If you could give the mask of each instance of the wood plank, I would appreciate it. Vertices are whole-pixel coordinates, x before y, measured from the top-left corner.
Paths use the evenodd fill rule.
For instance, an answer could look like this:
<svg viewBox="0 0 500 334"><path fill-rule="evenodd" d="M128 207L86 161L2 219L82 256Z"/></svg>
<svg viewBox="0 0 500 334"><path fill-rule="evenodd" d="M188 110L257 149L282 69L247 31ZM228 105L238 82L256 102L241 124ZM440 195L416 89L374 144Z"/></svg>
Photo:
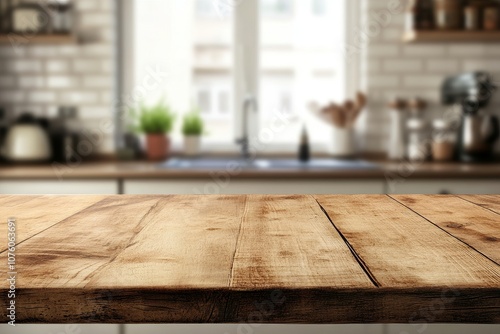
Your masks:
<svg viewBox="0 0 500 334"><path fill-rule="evenodd" d="M422 30L424 31L409 31L404 33L403 38L404 42L412 43L425 42L425 43L432 42L470 42L474 43L481 42L500 42L500 31L466 31L462 30L452 31L443 31L435 30L428 31Z"/></svg>
<svg viewBox="0 0 500 334"><path fill-rule="evenodd" d="M245 204L245 196L208 196L146 197L141 200L136 196L116 196L102 202L100 206L85 210L64 222L26 242L18 255L24 296L42 301L50 300L57 308L32 307L24 310L19 319L31 322L47 321L58 322L70 315L72 322L160 322L210 322L212 318L220 319L225 303L219 290L228 289L233 256ZM87 224L84 231L76 225ZM91 300L92 295L101 297ZM56 289L60 295L53 295Z"/></svg>
<svg viewBox="0 0 500 334"><path fill-rule="evenodd" d="M427 196L421 195L409 196L402 195L398 196L390 196L427 219L438 226L442 229L475 249L500 265L500 216L477 205L455 196L447 196L441 195ZM496 199L498 204L500 196L492 196L491 199Z"/></svg>
<svg viewBox="0 0 500 334"><path fill-rule="evenodd" d="M158 202L159 198L150 196L136 197L125 196L123 197L111 197L100 201L94 205L80 211L48 229L30 238L17 247L17 269L22 275L22 279L18 281L18 288L76 288L85 286L94 271L108 262L127 246L130 240L143 226L147 221L143 219ZM51 209L35 207L34 212L44 212L46 216L37 217L32 215L32 219L41 221L45 220L52 221L51 214L58 215L58 211L63 209L64 205L55 201L59 206ZM56 197L61 201L66 200L69 206L70 197ZM82 201L87 197L79 197Z"/></svg>
<svg viewBox="0 0 500 334"><path fill-rule="evenodd" d="M343 288L369 288L374 286L356 260L345 243L322 211L313 196L253 196L249 197L235 255L231 285L232 289L241 290L260 288L274 289L279 288L311 288L320 287Z"/></svg>
<svg viewBox="0 0 500 334"><path fill-rule="evenodd" d="M96 288L105 286L180 289L204 289L227 288L229 284L230 274L236 242L245 208L246 196L177 196L160 200L158 210L148 216L148 225L130 240L130 244L110 263L101 269L85 287ZM126 274L134 272L133 278Z"/></svg>
<svg viewBox="0 0 500 334"><path fill-rule="evenodd" d="M3 223L7 221L10 217L16 218L17 226L17 242L18 244L31 237L84 209L104 199L107 196L57 196L45 195L43 196L8 196L0 198L0 236L6 235L7 231L7 225ZM6 244L0 244L0 252L6 251Z"/></svg>
<svg viewBox="0 0 500 334"><path fill-rule="evenodd" d="M500 267L479 253L389 197L380 195L358 195L354 196L316 196L317 200L325 209L340 232L344 235L378 282L383 288L444 287L450 286L463 287L500 288ZM446 206L446 196L442 199L434 198L434 206L437 208Z"/></svg>
<svg viewBox="0 0 500 334"><path fill-rule="evenodd" d="M460 195L459 197L463 199L471 202L497 213L498 214L500 214L500 196L498 195Z"/></svg>
<svg viewBox="0 0 500 334"><path fill-rule="evenodd" d="M8 34L0 34L0 44L10 44L22 46L23 45L27 45L31 43L38 44L73 44L77 42L76 36L69 34L63 34L57 35L55 34L51 35L47 35L39 34L41 35L30 36L26 37L21 34L13 33Z"/></svg>

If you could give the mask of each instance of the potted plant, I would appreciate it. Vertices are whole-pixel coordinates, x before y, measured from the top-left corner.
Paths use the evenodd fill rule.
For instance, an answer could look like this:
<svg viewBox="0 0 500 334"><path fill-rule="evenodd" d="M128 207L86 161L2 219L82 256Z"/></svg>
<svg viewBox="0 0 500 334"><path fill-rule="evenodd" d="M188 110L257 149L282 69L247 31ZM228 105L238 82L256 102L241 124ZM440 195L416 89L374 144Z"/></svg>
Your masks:
<svg viewBox="0 0 500 334"><path fill-rule="evenodd" d="M187 156L194 156L199 155L200 151L201 137L204 129L204 125L203 120L197 110L195 110L185 115L183 121L182 130L184 137L184 151Z"/></svg>
<svg viewBox="0 0 500 334"><path fill-rule="evenodd" d="M170 138L168 135L172 130L175 119L175 116L168 105L160 101L155 106L149 107L142 105L138 117L137 131L145 133L146 137L147 157L149 160L156 161L162 160L168 157L170 149Z"/></svg>

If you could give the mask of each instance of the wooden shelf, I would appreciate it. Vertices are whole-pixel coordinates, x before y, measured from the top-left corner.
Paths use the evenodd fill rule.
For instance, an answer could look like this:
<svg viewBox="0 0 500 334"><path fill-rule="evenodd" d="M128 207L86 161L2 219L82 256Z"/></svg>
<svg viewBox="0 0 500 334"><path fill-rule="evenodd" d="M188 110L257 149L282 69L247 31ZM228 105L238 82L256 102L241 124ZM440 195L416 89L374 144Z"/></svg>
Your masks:
<svg viewBox="0 0 500 334"><path fill-rule="evenodd" d="M30 43L39 44L71 44L76 43L77 40L75 35L69 34L60 34L42 35L24 36L20 34L0 34L0 44L10 44L14 43L21 46L24 45L29 45Z"/></svg>
<svg viewBox="0 0 500 334"><path fill-rule="evenodd" d="M403 41L407 43L446 42L500 42L500 31L465 31L462 30L458 31L414 31L404 32Z"/></svg>

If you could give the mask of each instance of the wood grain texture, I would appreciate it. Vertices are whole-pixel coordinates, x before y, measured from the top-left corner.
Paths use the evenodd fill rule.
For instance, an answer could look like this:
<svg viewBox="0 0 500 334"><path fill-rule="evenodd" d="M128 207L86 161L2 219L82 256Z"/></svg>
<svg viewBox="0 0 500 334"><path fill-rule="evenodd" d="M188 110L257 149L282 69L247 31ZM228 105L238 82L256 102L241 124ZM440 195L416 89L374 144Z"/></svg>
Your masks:
<svg viewBox="0 0 500 334"><path fill-rule="evenodd" d="M340 288L366 288L374 287L340 236L335 230L312 196L252 196L248 198L247 206L238 241L232 273L231 287L235 289L272 288L292 288L296 287L307 288L323 287Z"/></svg>
<svg viewBox="0 0 500 334"><path fill-rule="evenodd" d="M460 195L459 197L465 200L469 201L498 214L500 214L500 203L499 196L491 195Z"/></svg>
<svg viewBox="0 0 500 334"><path fill-rule="evenodd" d="M7 230L7 225L4 223L11 217L15 218L17 223L17 242L18 244L38 233L87 208L104 199L107 196L57 196L46 195L42 196L0 196L0 235L5 237ZM0 244L0 253L6 249L6 244Z"/></svg>
<svg viewBox="0 0 500 334"><path fill-rule="evenodd" d="M340 232L344 235L378 282L381 287L391 288L418 287L444 287L448 286L465 287L500 288L500 267L476 251L397 202L388 196L373 195L356 195L354 196L317 196L318 201L325 209ZM444 201L434 200L436 210L445 205Z"/></svg>
<svg viewBox="0 0 500 334"><path fill-rule="evenodd" d="M441 195L427 196L419 195L411 196L390 196L450 234L454 236L483 254L500 265L500 215L458 197ZM494 201L496 197L498 204L498 196L484 197L490 201L490 207Z"/></svg>
<svg viewBox="0 0 500 334"><path fill-rule="evenodd" d="M246 196L176 196L163 198L158 201L156 209L147 216L147 225L130 239L125 249L99 271L85 287L91 288L124 287L183 289L195 288L199 289L216 288L225 288L229 286L230 273L238 235L245 207ZM129 273L133 273L135 279L130 279Z"/></svg>
<svg viewBox="0 0 500 334"><path fill-rule="evenodd" d="M141 196L137 197L124 196L105 199L90 207L84 209L25 241L17 247L16 262L18 272L22 273L18 281L19 287L56 288L81 288L85 286L94 272L111 260L128 245L130 241L148 221L144 218L160 200L156 197ZM57 208L36 207L35 212L39 210L47 215L53 213L57 216L57 212L65 210L62 202ZM70 206L69 197L59 197L59 201L67 201ZM46 220L45 215L34 219Z"/></svg>
<svg viewBox="0 0 500 334"><path fill-rule="evenodd" d="M372 323L445 322L500 323L500 266L464 243L395 200L387 196L298 196L110 196L102 199L94 197L95 202L66 217L62 214L72 202L81 203L86 197L51 196L57 207L48 205L44 209L32 205L44 200L44 196L25 197L13 196L0 197L1 210L24 206L33 228L46 226L18 246L17 253L18 280L17 323L226 323L230 322L261 323ZM0 316L6 317L6 279L0 284ZM435 208L443 208L451 197L432 198ZM478 217L495 213L479 207ZM58 222L47 227L45 221Z"/></svg>

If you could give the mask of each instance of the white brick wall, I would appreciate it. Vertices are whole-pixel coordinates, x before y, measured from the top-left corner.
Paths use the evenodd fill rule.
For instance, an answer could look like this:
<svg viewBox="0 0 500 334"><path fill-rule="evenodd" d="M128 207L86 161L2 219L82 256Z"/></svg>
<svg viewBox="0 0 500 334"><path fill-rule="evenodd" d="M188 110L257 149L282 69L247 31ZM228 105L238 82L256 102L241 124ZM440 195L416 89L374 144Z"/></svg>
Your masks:
<svg viewBox="0 0 500 334"><path fill-rule="evenodd" d="M389 24L379 24L379 33L370 35L364 46L366 88L369 96L368 112L360 128L364 129L363 150L385 152L389 135L389 123L387 102L394 97L410 98L417 96L427 99L430 104L427 114L428 119L435 118L445 108L440 105L440 87L445 78L452 75L468 71L481 70L490 72L496 80L500 80L500 63L497 58L500 54L500 44L490 43L432 43L406 44L401 41L404 30L404 13L397 12L391 15ZM382 11L386 10L391 2L405 4L404 0L363 0L364 16L372 26L375 19ZM500 109L500 97L497 93L490 108L494 112ZM373 26L371 31L378 31Z"/></svg>
<svg viewBox="0 0 500 334"><path fill-rule="evenodd" d="M78 34L83 41L77 44L59 45L28 44L16 49L8 45L0 45L0 106L5 108L14 117L23 112L28 111L50 117L57 115L58 105L78 106L83 126L92 129L103 120L112 119L113 85L113 43L114 29L112 0L74 0L76 5ZM106 134L105 139L100 146L100 152L110 152L112 148L112 134Z"/></svg>

